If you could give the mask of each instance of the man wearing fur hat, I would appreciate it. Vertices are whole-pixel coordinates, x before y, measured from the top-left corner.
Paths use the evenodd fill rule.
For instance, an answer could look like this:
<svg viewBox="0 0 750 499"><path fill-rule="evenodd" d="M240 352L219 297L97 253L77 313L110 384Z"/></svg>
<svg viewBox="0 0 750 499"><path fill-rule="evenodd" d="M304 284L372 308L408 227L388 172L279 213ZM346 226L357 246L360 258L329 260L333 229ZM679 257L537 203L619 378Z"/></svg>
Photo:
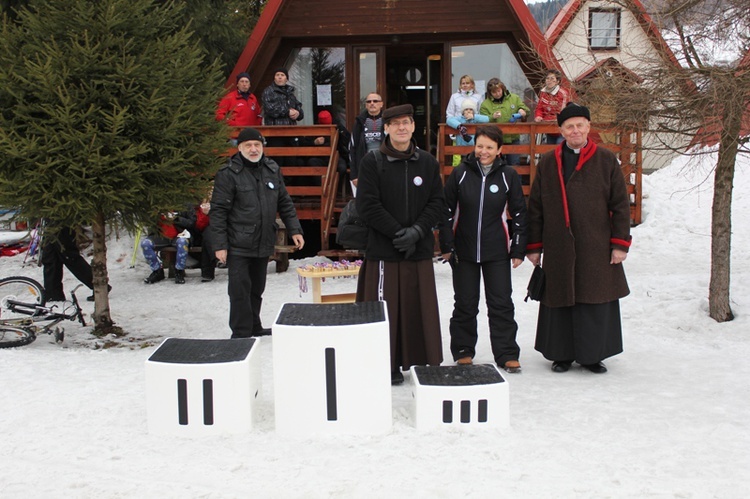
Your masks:
<svg viewBox="0 0 750 499"><path fill-rule="evenodd" d="M225 95L220 102L216 114L216 120L221 121L226 119L229 126L258 126L262 124L261 115L261 107L255 95L250 92L251 81L249 73L243 72L237 75L236 90L232 91Z"/></svg>
<svg viewBox="0 0 750 499"><path fill-rule="evenodd" d="M568 371L574 361L589 371L598 374L605 373L607 369L601 360L622 353L622 338L619 299L630 294L622 264L631 245L630 226L630 205L625 182L618 159L611 151L597 145L589 139L590 113L586 107L570 103L556 116L564 142L540 158L529 198L529 234L526 257L536 266L542 261L546 277L545 287L539 308L535 348L552 362L552 371L560 373Z"/></svg>
<svg viewBox="0 0 750 499"><path fill-rule="evenodd" d="M382 113L386 135L378 150L367 153L360 163L357 199L357 210L369 228L365 259L359 275L357 294L357 302L383 300L387 303L390 331L392 384L400 384L405 380L401 371L413 365L439 365L443 358L437 298L432 258L434 251L433 227L437 225L444 212L445 204L439 164L433 156L417 148L413 135L415 128L412 105L407 104L389 108Z"/></svg>
<svg viewBox="0 0 750 499"><path fill-rule="evenodd" d="M263 155L264 137L254 128L245 128L238 134L238 152L230 158L229 163L218 171L215 178L210 210L211 218L212 241L216 258L227 266L229 271L228 292L230 300L229 324L232 331L232 338L271 335L271 329L263 328L260 316L262 297L266 282L266 270L269 258L273 254L276 236L276 212L280 216L297 249L302 249L304 242L302 231L292 200L287 191L278 164Z"/></svg>

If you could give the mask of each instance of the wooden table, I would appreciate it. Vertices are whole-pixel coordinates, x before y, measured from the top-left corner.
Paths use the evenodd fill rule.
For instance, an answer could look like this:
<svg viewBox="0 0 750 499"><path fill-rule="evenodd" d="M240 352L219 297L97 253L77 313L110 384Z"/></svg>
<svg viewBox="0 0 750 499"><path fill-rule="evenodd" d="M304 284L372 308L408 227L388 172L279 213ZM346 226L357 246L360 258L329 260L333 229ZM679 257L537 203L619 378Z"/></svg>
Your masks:
<svg viewBox="0 0 750 499"><path fill-rule="evenodd" d="M311 270L300 268L296 269L299 275L302 277L311 279L312 284L311 288L312 292L313 303L355 303L356 293L349 293L331 294L323 295L321 291L321 282L323 278L329 278L351 276L357 276L359 273L359 267L346 270L329 269L323 270Z"/></svg>

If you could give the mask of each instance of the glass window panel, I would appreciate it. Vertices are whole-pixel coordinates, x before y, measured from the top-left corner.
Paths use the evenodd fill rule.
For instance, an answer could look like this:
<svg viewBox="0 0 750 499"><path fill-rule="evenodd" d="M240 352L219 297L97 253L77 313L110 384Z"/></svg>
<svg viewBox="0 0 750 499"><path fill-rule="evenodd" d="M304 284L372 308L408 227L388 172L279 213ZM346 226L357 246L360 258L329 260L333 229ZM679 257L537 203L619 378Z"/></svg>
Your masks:
<svg viewBox="0 0 750 499"><path fill-rule="evenodd" d="M364 101L367 95L372 92L377 92L377 52L359 52L359 88L360 104L358 109L364 109Z"/></svg>
<svg viewBox="0 0 750 499"><path fill-rule="evenodd" d="M455 46L451 48L452 94L458 90L461 76L468 74L474 78L477 90L484 95L486 91L486 83L490 78L497 77L505 84L509 91L523 97L528 95L535 100L535 92L515 56L506 43L492 43L488 44ZM526 102L532 109L536 105L532 102ZM445 110L443 109L441 113L443 120Z"/></svg>
<svg viewBox="0 0 750 499"><path fill-rule="evenodd" d="M318 47L314 48L300 48L294 52L292 61L289 67L289 84L295 87L295 94L302 104L305 118L299 124L310 125L315 124L315 118L321 109L331 110L342 122L346 122L345 109L345 49L341 47Z"/></svg>

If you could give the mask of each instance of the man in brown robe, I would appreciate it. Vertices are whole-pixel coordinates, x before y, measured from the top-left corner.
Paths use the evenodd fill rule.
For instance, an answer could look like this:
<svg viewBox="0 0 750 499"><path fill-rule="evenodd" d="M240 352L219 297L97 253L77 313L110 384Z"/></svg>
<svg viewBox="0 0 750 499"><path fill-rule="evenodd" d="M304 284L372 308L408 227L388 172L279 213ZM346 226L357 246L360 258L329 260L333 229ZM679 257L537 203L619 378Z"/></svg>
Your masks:
<svg viewBox="0 0 750 499"><path fill-rule="evenodd" d="M443 358L437 297L432 259L434 251L433 227L437 225L443 215L444 197L439 164L433 156L417 147L412 137L415 129L412 106L407 104L390 108L383 112L384 128L388 135L378 150L369 152L360 163L357 199L357 212L369 228L365 259L358 281L357 301L386 301L390 326L392 384L401 384L404 380L401 370L414 365L439 365Z"/></svg>

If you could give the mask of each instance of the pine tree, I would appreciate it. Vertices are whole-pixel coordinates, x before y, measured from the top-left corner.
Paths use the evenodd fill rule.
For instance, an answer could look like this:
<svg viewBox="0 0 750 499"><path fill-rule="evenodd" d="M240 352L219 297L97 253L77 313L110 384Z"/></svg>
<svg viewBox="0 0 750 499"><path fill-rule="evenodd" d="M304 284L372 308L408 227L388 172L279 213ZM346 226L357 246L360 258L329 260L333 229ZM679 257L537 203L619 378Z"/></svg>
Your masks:
<svg viewBox="0 0 750 499"><path fill-rule="evenodd" d="M184 2L144 0L30 0L28 8L19 8L15 22L3 20L0 42L0 204L18 207L24 217L53 219L60 226L92 225L94 232L93 272L96 295L95 322L97 334L114 332L106 291L107 281L105 225L114 220L131 230L154 221L159 213L183 208L186 203L195 203L206 194L209 180L221 164L216 152L226 146L227 129L212 117L222 90L222 77L216 65L205 65L203 49L183 21Z"/></svg>

